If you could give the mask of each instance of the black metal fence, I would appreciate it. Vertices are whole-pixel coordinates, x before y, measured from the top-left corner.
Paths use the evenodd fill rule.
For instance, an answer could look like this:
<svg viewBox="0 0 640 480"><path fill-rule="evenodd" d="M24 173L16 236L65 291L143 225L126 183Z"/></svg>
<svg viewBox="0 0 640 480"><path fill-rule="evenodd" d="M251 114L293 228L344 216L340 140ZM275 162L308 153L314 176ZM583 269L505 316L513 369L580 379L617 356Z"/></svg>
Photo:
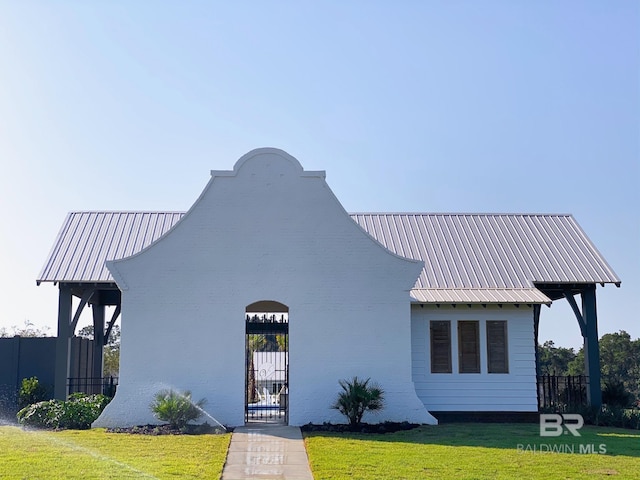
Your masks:
<svg viewBox="0 0 640 480"><path fill-rule="evenodd" d="M587 395L587 391L589 383L589 377L583 375L571 376L542 375L537 377L538 406L540 410L546 410L550 409L560 412L564 412L587 406L588 404Z"/></svg>
<svg viewBox="0 0 640 480"><path fill-rule="evenodd" d="M115 395L118 383L118 377L109 376L111 377L97 377L68 378L67 383L69 394L75 393L98 394L103 394L109 397L113 397Z"/></svg>

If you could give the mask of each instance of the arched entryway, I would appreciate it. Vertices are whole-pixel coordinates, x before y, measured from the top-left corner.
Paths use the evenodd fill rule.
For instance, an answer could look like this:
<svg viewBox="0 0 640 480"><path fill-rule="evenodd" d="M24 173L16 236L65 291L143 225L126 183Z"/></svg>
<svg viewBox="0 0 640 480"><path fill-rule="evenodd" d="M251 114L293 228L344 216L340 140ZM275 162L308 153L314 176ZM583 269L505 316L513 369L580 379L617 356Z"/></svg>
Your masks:
<svg viewBox="0 0 640 480"><path fill-rule="evenodd" d="M247 306L245 313L246 334L245 339L245 422L256 422L288 424L289 400L289 309L285 304L274 301L258 301Z"/></svg>

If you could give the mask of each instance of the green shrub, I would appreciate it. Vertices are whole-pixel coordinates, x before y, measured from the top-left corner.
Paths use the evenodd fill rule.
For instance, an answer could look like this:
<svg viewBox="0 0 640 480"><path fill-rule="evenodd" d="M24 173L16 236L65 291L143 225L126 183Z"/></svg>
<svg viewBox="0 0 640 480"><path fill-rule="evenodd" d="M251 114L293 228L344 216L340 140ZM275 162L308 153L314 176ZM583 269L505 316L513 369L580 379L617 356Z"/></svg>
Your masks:
<svg viewBox="0 0 640 480"><path fill-rule="evenodd" d="M18 408L21 409L29 405L43 401L47 399L47 389L39 382L38 378L34 376L35 377L25 378L22 380L19 392L18 404Z"/></svg>
<svg viewBox="0 0 640 480"><path fill-rule="evenodd" d="M640 430L640 410L637 409L625 408L617 406L604 405L599 408L588 406L581 407L571 412L581 414L586 424L600 426L624 428ZM549 413L557 413L550 410Z"/></svg>
<svg viewBox="0 0 640 480"><path fill-rule="evenodd" d="M605 382L605 386L602 392L602 400L604 404L613 407L627 407L631 405L633 398L632 394L625 389L623 382L609 381L611 382Z"/></svg>
<svg viewBox="0 0 640 480"><path fill-rule="evenodd" d="M36 428L56 428L52 425L56 423L55 419L59 417L59 413L61 408L61 401L57 400L50 400L32 404L18 411L17 418L21 425Z"/></svg>
<svg viewBox="0 0 640 480"><path fill-rule="evenodd" d="M174 428L183 429L189 422L198 419L202 414L202 407L206 402L205 398L195 403L191 400L191 392L187 391L183 393L177 392L173 390L162 390L156 394L153 402L150 407L155 416L160 420L167 422Z"/></svg>
<svg viewBox="0 0 640 480"><path fill-rule="evenodd" d="M594 424L598 426L607 426L640 430L640 411L636 410L628 409L618 406L603 405L601 409L597 413L595 419Z"/></svg>
<svg viewBox="0 0 640 480"><path fill-rule="evenodd" d="M377 411L384 408L384 391L377 385L369 385L370 378L363 381L358 379L356 375L351 381L345 380L340 380L339 383L342 389L331 408L335 409L347 417L349 423L352 427L356 427L361 423L364 413L368 411Z"/></svg>
<svg viewBox="0 0 640 480"><path fill-rule="evenodd" d="M21 425L35 428L56 429L88 429L97 418L108 403L110 399L103 395L71 394L69 401L51 400L35 403L20 410L17 415L18 420Z"/></svg>

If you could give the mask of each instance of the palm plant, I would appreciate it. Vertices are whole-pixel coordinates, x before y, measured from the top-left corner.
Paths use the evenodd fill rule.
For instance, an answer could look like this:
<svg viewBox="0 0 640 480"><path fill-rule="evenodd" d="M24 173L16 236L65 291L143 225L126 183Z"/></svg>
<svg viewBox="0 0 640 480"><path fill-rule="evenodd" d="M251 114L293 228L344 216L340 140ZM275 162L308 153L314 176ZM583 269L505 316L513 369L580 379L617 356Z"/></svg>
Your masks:
<svg viewBox="0 0 640 480"><path fill-rule="evenodd" d="M160 420L168 422L172 428L184 428L188 422L198 419L202 414L202 407L206 402L205 398L199 401L194 403L191 398L191 392L187 391L180 393L173 390L161 390L156 394L150 407L155 416Z"/></svg>
<svg viewBox="0 0 640 480"><path fill-rule="evenodd" d="M289 351L288 350L288 335L277 334L275 337L278 347L278 351L285 352Z"/></svg>
<svg viewBox="0 0 640 480"><path fill-rule="evenodd" d="M267 342L265 334L250 334L247 339L246 358L248 372L247 391L247 403L255 403L258 399L256 393L257 382L255 376L255 368L253 358L253 353L257 351L261 351L265 346Z"/></svg>
<svg viewBox="0 0 640 480"><path fill-rule="evenodd" d="M375 384L369 385L370 379L360 380L356 375L350 380L340 380L339 383L342 389L331 407L346 416L351 427L357 427L361 422L364 414L368 411L378 411L384 408L384 392L382 388Z"/></svg>

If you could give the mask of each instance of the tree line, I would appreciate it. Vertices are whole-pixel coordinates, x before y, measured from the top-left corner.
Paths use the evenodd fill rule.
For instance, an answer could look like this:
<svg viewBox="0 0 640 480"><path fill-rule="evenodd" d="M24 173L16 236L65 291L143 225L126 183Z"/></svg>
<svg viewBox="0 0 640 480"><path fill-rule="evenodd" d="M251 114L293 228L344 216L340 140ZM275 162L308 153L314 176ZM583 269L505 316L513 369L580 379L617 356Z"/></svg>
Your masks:
<svg viewBox="0 0 640 480"><path fill-rule="evenodd" d="M633 340L626 331L622 330L616 333L607 333L600 337L599 348L603 389L623 389L629 395L631 403L640 401L640 338ZM580 348L577 352L572 348L558 347L552 341L547 341L538 346L538 372L542 375L555 375L564 376L585 375L584 349Z"/></svg>

